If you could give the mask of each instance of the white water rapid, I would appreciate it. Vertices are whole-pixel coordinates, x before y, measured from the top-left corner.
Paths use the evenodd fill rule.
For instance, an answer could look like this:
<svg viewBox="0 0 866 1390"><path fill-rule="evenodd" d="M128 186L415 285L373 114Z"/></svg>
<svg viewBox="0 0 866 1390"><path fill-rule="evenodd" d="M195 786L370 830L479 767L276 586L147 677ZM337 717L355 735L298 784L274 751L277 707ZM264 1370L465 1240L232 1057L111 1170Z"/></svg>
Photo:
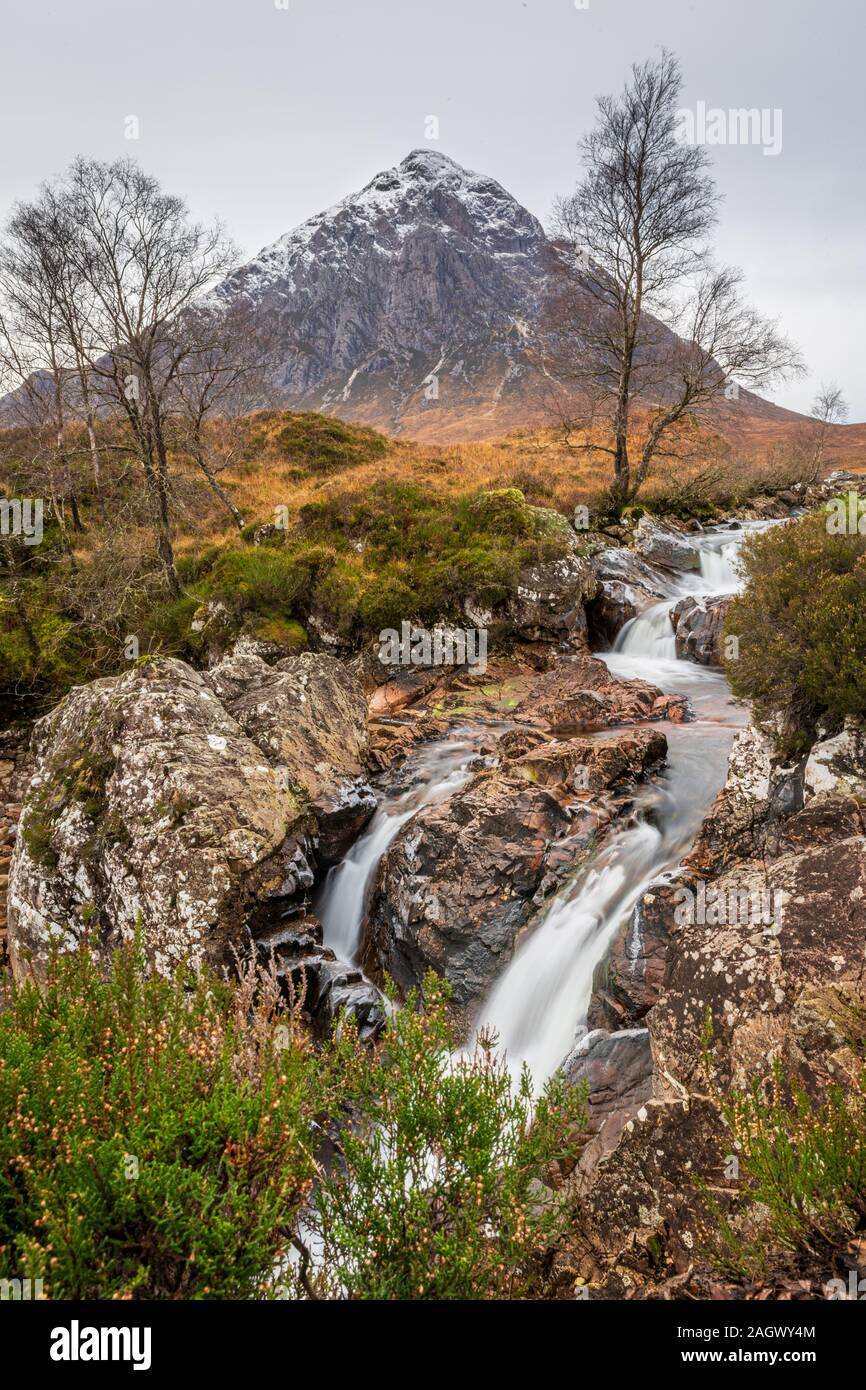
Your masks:
<svg viewBox="0 0 866 1390"><path fill-rule="evenodd" d="M584 1030L595 968L650 883L675 868L689 848L724 776L729 749L736 729L745 721L744 711L733 704L723 673L677 658L669 610L685 594L734 592L739 586L735 559L748 528L700 535L694 539L700 550L701 570L672 580L669 597L625 625L612 652L598 653L617 677L648 679L666 692L686 694L695 710L695 722L665 726L670 750L664 776L638 793L633 821L601 850L590 867L562 887L550 903L539 925L521 947L479 1011L475 1025L494 1028L513 1074L527 1063L537 1088L558 1068Z"/></svg>
<svg viewBox="0 0 866 1390"><path fill-rule="evenodd" d="M421 808L445 800L469 781L472 775L469 767L478 754L479 732L457 730L448 740L436 741L423 749L410 763L411 784L383 799L367 827L341 863L330 870L316 902L316 912L323 926L323 942L343 960L354 962L358 953L363 922L379 861L403 825Z"/></svg>

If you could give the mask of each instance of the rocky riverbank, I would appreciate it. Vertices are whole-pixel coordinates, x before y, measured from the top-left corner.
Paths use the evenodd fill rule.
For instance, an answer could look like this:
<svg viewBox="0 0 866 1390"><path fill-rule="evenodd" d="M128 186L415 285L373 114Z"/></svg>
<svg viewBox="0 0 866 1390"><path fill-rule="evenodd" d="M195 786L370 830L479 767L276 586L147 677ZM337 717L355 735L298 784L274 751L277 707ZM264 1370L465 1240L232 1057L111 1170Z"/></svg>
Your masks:
<svg viewBox="0 0 866 1390"><path fill-rule="evenodd" d="M684 739L695 711L687 695L637 675L619 676L596 654L645 613L659 610L677 657L705 668L718 665L726 594L672 593L701 567L701 526L636 512L611 532L574 533L566 562L529 576L511 605L519 636L491 656L487 669L383 666L372 649L346 659L321 652L285 657L243 639L203 671L174 659L149 659L122 675L76 688L32 729L10 731L0 744L0 898L8 897L9 959L16 978L44 975L54 944L67 951L83 941L100 958L137 931L150 968L169 974L183 958L226 968L250 949L273 961L287 992L303 995L309 1025L324 1032L345 1007L372 1041L386 1022L379 987L387 974L406 991L431 967L451 982L455 1012L467 1029L557 898L565 908L624 831L653 834L653 809L642 793L665 767L671 730ZM555 1058L569 1081L588 1086L590 1125L554 1183L576 1198L575 1238L553 1254L552 1293L564 1297L583 1287L597 1297L728 1296L705 1253L714 1219L705 1192L752 1229L761 1219L726 1175L731 1147L720 1098L769 1075L775 1061L816 1095L853 1079L866 1042L866 997L863 990L866 744L857 726L829 730L795 766L778 762L770 731L750 724L735 738L724 786L684 859L673 834L670 869L627 903L615 894L603 908L623 924L600 945L581 1036ZM311 897L363 833L396 767L411 787L417 751L468 726L480 733L476 759L448 795L417 808L383 845L361 914L359 959L340 959L324 936ZM840 478L754 502L727 526L800 514L849 484ZM681 919L682 892L702 901L769 898L759 920ZM820 1295L806 1274L802 1296Z"/></svg>

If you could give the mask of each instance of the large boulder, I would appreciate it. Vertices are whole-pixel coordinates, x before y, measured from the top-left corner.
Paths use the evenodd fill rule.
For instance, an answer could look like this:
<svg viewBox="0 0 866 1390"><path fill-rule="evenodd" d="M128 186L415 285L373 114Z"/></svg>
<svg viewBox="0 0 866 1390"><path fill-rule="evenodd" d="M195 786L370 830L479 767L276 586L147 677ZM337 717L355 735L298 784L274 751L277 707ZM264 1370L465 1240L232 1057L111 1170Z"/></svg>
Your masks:
<svg viewBox="0 0 866 1390"><path fill-rule="evenodd" d="M365 775L367 702L361 685L342 663L327 655L304 653L278 661L273 667L254 654L242 651L228 655L209 675L209 681L221 702L315 817L318 833L318 859L327 866L340 859L374 810L376 801Z"/></svg>
<svg viewBox="0 0 866 1390"><path fill-rule="evenodd" d="M700 552L685 534L671 525L645 513L640 519L634 532L633 547L643 559L653 565L676 571L696 570L700 568Z"/></svg>
<svg viewBox="0 0 866 1390"><path fill-rule="evenodd" d="M670 616L675 632L677 657L687 658L705 666L720 666L722 662L721 641L726 614L733 595L716 596L686 596L673 607Z"/></svg>
<svg viewBox="0 0 866 1390"><path fill-rule="evenodd" d="M364 702L360 687L341 689L338 664L324 657L293 659L275 673L256 657L246 654L208 676L173 658L148 661L122 675L77 688L35 726L32 749L35 771L25 799L9 882L9 944L15 976L44 974L54 939L69 950L85 937L96 954L104 954L139 928L149 965L166 974L183 959L222 965L244 938L246 925L271 902L295 897L311 885L320 827L344 822L343 808L359 775Z"/></svg>
<svg viewBox="0 0 866 1390"><path fill-rule="evenodd" d="M579 544L574 536L565 554L529 563L521 569L515 589L507 604L507 615L520 637L528 641L557 641L578 648L586 642L587 630L586 603L598 593L598 583L590 559L580 552Z"/></svg>

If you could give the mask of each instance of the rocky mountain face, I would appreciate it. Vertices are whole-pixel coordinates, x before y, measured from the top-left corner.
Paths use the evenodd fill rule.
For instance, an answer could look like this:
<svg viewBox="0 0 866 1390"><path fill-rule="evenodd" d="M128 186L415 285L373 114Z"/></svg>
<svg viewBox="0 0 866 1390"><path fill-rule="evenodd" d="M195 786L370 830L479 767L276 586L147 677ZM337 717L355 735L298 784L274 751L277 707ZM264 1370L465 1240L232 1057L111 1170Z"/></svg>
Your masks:
<svg viewBox="0 0 866 1390"><path fill-rule="evenodd" d="M265 343L277 400L294 408L320 411L374 426L392 434L441 442L493 437L550 418L551 384L530 349L559 252L536 219L494 179L469 171L442 153L417 148L395 167L381 172L365 187L285 235L226 280L216 293L250 308ZM746 392L733 414L798 418Z"/></svg>
<svg viewBox="0 0 866 1390"><path fill-rule="evenodd" d="M422 149L411 152L397 167L379 173L364 189L291 231L234 274L219 290L223 296L252 305L273 359L275 384L286 403L372 423L396 433L424 434L429 426L440 436L456 414L507 420L527 387L526 341L555 253L538 221L495 180L466 170L444 155Z"/></svg>

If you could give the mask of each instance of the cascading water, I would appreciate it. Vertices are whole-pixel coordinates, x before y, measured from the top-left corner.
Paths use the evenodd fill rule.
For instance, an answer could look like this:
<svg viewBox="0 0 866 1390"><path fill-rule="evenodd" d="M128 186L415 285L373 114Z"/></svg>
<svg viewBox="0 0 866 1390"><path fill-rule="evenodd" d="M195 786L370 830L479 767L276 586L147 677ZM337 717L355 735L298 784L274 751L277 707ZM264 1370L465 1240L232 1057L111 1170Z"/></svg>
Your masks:
<svg viewBox="0 0 866 1390"><path fill-rule="evenodd" d="M478 733L473 737L462 729L449 738L423 748L410 764L411 785L383 799L368 826L341 863L330 870L316 903L317 914L323 926L323 942L343 960L354 962L358 953L365 914L379 861L404 824L423 807L445 800L469 781L472 774L470 767L478 753Z"/></svg>
<svg viewBox="0 0 866 1390"><path fill-rule="evenodd" d="M669 614L680 599L689 595L717 596L736 592L741 585L736 561L746 531L739 529L704 534L695 540L699 552L700 566L697 572L680 574L670 587L668 597L625 624L615 640L614 653L627 658L640 658L642 668L626 667L617 668L617 673L631 677L646 675L645 658L658 662L670 663L677 661L675 637ZM666 665L659 674L670 679L671 672Z"/></svg>
<svg viewBox="0 0 866 1390"><path fill-rule="evenodd" d="M634 822L604 847L591 867L559 890L533 934L526 940L478 1013L476 1028L491 1027L514 1075L526 1062L538 1087L557 1069L584 1030L595 968L649 884L675 868L692 843L723 777L734 730L744 722L744 712L733 704L723 674L677 658L669 611L685 594L733 592L740 586L735 559L745 533L725 531L696 538L701 560L700 574L679 576L669 598L645 611L622 629L613 652L599 653L616 676L651 680L668 692L688 695L696 714L695 722L667 730L669 749L665 776L639 794Z"/></svg>

